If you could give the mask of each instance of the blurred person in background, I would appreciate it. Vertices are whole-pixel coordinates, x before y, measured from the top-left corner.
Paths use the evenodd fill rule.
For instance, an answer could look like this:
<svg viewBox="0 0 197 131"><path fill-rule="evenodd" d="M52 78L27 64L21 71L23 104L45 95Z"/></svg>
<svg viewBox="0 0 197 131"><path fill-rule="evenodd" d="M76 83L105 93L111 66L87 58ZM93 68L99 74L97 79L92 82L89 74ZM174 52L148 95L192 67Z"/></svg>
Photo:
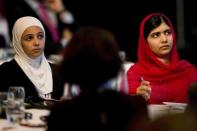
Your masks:
<svg viewBox="0 0 197 131"><path fill-rule="evenodd" d="M46 31L46 44L45 51L46 57L48 57L53 54L59 54L62 48L66 47L67 44L70 39L71 38L74 31L77 27L77 24L72 13L66 8L62 0L10 0L12 1L8 0L6 1L7 9L7 13L9 25L10 28L12 28L15 21L19 18L23 16L32 16L38 18L42 23ZM11 5L10 3L15 3ZM10 29L10 33L11 35L11 31Z"/></svg>
<svg viewBox="0 0 197 131"><path fill-rule="evenodd" d="M196 82L194 83L189 87L188 94L188 104L185 110L185 112L186 114L191 116L192 117L196 118L197 121L197 100L196 102L197 98L197 82Z"/></svg>
<svg viewBox="0 0 197 131"><path fill-rule="evenodd" d="M50 115L47 120L48 131L54 131L59 128L71 131L85 130L86 131L121 131L136 130L140 131L149 121L148 116L146 103L145 99L141 96L131 96L125 93L116 91L110 87L109 81L117 76L122 67L122 62L118 53L119 52L119 48L115 39L112 33L105 29L100 28L96 27L83 27L76 31L73 37L68 45L64 50L64 58L60 66L59 71L64 81L70 84L75 84L79 86L81 91L79 95L69 100L65 100L60 102L56 104L52 107Z"/></svg>
<svg viewBox="0 0 197 131"><path fill-rule="evenodd" d="M147 129L145 130L148 131L196 131L197 129L196 121L197 119L193 117L187 115L187 114L178 113L176 114L170 114L159 117L158 118L153 120L154 121L151 121Z"/></svg>
<svg viewBox="0 0 197 131"><path fill-rule="evenodd" d="M0 28L1 26L0 31L0 48L3 48L10 47L10 41L9 30L7 18L5 10L5 7L4 0L1 0L0 3Z"/></svg>

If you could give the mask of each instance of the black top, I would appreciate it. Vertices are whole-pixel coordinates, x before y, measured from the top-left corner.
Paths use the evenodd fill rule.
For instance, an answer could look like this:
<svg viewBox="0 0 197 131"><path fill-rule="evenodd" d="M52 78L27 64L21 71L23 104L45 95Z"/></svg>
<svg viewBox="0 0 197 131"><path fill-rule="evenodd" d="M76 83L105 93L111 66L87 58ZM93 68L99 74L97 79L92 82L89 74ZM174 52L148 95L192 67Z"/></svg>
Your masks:
<svg viewBox="0 0 197 131"><path fill-rule="evenodd" d="M138 127L140 122L144 123L144 124L148 123L148 118L147 105L145 99L139 95L133 96L111 90L105 90L96 92L98 91L83 92L78 96L70 100L61 101L51 108L51 112L49 117L47 119L47 124L48 128L47 131L53 131L57 130L57 126L60 129L72 131L77 131L81 130L88 131L126 131L126 128L133 128L131 129L136 130L143 127ZM141 123L140 126L144 126ZM134 126L137 128L135 129Z"/></svg>
<svg viewBox="0 0 197 131"><path fill-rule="evenodd" d="M14 59L9 62L6 62L1 65L0 66L0 91L8 91L8 88L11 86L23 86L25 90L25 102L30 102L28 101L34 102L38 102L43 101L39 96L35 86L34 85L31 81L26 75L20 67L16 62L15 59ZM52 72L53 82L53 87L52 98L57 99L59 99L63 94L63 85L60 79L55 71L55 65L51 64L50 64Z"/></svg>
<svg viewBox="0 0 197 131"><path fill-rule="evenodd" d="M0 48L5 48L6 46L6 42L4 37L2 37L4 36L0 34Z"/></svg>

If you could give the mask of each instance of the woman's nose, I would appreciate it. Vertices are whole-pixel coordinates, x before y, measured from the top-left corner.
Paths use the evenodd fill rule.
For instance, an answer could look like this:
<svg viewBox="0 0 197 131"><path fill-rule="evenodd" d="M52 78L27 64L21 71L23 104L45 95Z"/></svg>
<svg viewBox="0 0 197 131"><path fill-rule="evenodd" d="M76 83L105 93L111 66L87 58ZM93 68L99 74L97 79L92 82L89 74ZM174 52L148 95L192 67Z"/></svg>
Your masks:
<svg viewBox="0 0 197 131"><path fill-rule="evenodd" d="M167 42L167 36L164 34L162 34L161 37L161 41L163 42Z"/></svg>
<svg viewBox="0 0 197 131"><path fill-rule="evenodd" d="M34 40L34 45L38 46L39 45L39 41L36 37Z"/></svg>

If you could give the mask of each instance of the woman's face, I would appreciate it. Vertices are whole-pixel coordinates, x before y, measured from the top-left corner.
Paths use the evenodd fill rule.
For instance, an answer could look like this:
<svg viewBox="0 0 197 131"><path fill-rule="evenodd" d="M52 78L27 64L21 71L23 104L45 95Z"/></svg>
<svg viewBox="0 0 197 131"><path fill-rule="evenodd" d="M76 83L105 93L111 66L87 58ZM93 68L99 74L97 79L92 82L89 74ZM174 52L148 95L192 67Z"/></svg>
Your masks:
<svg viewBox="0 0 197 131"><path fill-rule="evenodd" d="M159 57L164 58L168 56L172 49L173 42L173 38L171 29L170 28L166 23L162 22L161 25L151 31L148 36L147 41L150 48L154 53L155 54Z"/></svg>
<svg viewBox="0 0 197 131"><path fill-rule="evenodd" d="M30 26L32 27L28 27L23 33L21 39L21 44L24 51L29 57L33 59L36 58L42 54L44 50L45 44L45 38L44 33L42 29L36 26Z"/></svg>

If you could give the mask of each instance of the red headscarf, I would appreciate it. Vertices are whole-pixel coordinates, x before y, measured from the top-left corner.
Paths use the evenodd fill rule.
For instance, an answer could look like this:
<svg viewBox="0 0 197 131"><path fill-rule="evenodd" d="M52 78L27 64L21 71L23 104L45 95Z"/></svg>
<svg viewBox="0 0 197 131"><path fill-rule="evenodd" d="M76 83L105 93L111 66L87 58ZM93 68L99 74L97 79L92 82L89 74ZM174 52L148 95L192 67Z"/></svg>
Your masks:
<svg viewBox="0 0 197 131"><path fill-rule="evenodd" d="M135 94L136 92L137 87L140 85L142 76L145 80L149 81L152 89L151 96L149 100L150 103L161 103L165 101L178 102L187 102L187 90L191 83L196 82L197 82L197 69L191 64L184 60L180 60L176 47L176 41L175 34L173 28L173 27L170 21L165 15L159 13L154 13L145 17L140 26L140 33L138 45L138 62L134 65L128 70L128 74L129 93L131 94ZM173 39L173 45L172 50L170 54L170 64L168 65L164 64L158 60L155 54L151 51L145 38L144 37L144 26L147 21L154 15L160 15L166 18L172 31Z"/></svg>

